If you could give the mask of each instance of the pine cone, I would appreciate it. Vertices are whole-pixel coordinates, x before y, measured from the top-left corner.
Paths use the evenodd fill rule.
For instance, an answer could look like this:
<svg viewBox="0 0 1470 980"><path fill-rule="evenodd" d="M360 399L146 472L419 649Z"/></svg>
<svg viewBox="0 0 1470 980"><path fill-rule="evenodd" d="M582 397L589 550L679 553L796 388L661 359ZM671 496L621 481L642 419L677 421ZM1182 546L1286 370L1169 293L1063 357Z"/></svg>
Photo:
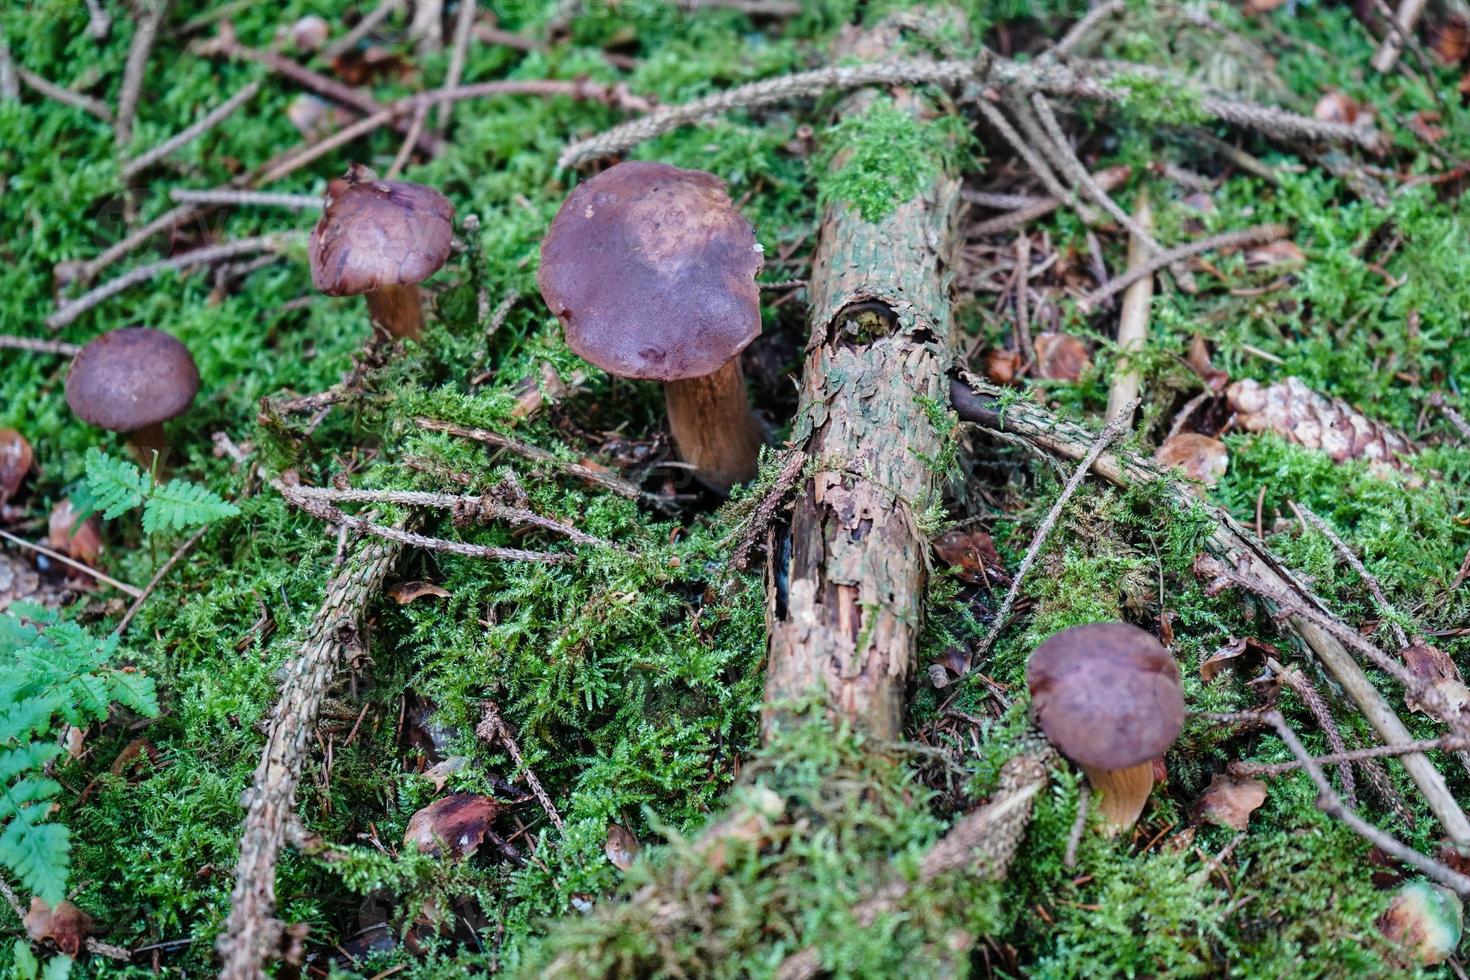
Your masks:
<svg viewBox="0 0 1470 980"><path fill-rule="evenodd" d="M1253 432L1270 431L1293 443L1326 452L1336 463L1359 458L1377 466L1390 466L1408 472L1409 466L1399 457L1410 455L1414 449L1405 437L1391 428L1368 418L1340 400L1330 399L1311 390L1297 377L1266 386L1249 379L1233 383L1226 390L1228 404L1245 430Z"/></svg>

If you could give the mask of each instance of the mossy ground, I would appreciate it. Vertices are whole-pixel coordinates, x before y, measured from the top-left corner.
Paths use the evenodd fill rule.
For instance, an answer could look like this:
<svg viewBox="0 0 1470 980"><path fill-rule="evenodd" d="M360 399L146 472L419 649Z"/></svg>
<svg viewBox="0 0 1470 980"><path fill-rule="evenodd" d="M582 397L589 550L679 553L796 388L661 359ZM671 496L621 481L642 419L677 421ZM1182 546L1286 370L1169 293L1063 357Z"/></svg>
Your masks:
<svg viewBox="0 0 1470 980"><path fill-rule="evenodd" d="M1208 599L1189 571L1202 528L1195 517L1166 513L1152 488L1083 487L1026 590L1027 608L974 678L940 692L919 684L910 732L941 751L876 762L845 736L807 731L755 759L763 641L763 583L725 568L731 529L755 492L717 511L708 500L667 516L413 425L418 414L506 430L573 459L648 439L661 425L656 389L607 378L572 357L534 291L537 242L572 180L553 165L566 139L616 123L611 108L515 96L460 105L444 156L405 173L442 189L482 230L443 274L431 331L373 378L368 395L305 435L301 420L257 422L262 396L322 390L337 380L368 334L360 302L312 296L303 255L257 270L220 296L206 274L168 275L118 295L60 333L75 343L117 326L149 325L179 336L197 356L204 387L190 414L171 427L178 472L238 501L242 514L212 529L145 607L128 634L129 660L157 679L164 715L143 727L124 717L89 736L85 756L58 769L75 844L74 897L120 946L156 945L161 970L207 976L231 887L241 809L282 662L293 654L334 567L335 536L211 453L212 432L254 442L261 465L323 485L345 470L355 486L442 488L442 482L402 464L413 456L472 475L479 489L515 474L536 508L622 546L547 568L411 553L393 577L437 581L450 598L371 607L370 661L338 695L353 716L366 705L356 738L330 732L332 764L309 769L299 792L304 823L348 856L333 862L286 854L277 880L282 917L307 924L320 964L357 930L361 897L386 892L405 910L433 895L475 895L489 925L466 944L437 940L422 957L395 950L331 968L339 975L451 976L475 968L529 971L564 953L586 966L643 968L695 956L725 975L763 975L812 942L838 975L941 975L955 967L944 940L957 931L991 937L961 966L1050 977L1120 975L1336 976L1395 972L1373 923L1389 896L1372 885L1366 845L1318 813L1304 777L1279 778L1228 863L1202 870L1234 834L1204 825L1185 843L1190 803L1228 760L1286 758L1277 741L1193 724L1168 758L1169 778L1131 840L1085 837L1076 873L1060 861L1078 793L1074 773L1058 770L1006 882L942 881L866 930L850 922L851 902L894 869L906 874L961 804L982 798L1022 730L1024 656L1048 632L1093 618L1170 619L1191 707L1232 710L1256 701L1240 675L1200 682L1196 666L1230 635L1267 637L1303 663L1287 637L1233 594ZM1197 296L1166 290L1155 302L1146 358L1148 440L1195 383L1179 359L1195 331L1214 342L1217 367L1266 380L1291 374L1439 445L1419 458L1423 487L1381 479L1269 438L1231 437L1231 470L1212 498L1250 520L1261 488L1269 542L1354 624L1378 618L1371 598L1321 538L1274 519L1294 499L1334 522L1407 617L1466 665L1470 590L1449 588L1470 540L1470 450L1453 447L1422 414L1429 391L1455 392L1470 372L1470 230L1453 194L1433 186L1393 192L1387 208L1368 205L1312 163L1247 137L1240 144L1281 170L1279 183L1232 175L1215 194L1210 230L1282 220L1307 258L1284 288L1250 297L1229 292L1270 279L1227 257ZM0 324L5 332L44 337L55 263L90 256L121 235L122 196L132 194L140 223L168 209L170 187L215 187L298 139L285 114L293 88L270 76L251 106L125 188L108 125L32 94L0 102ZM1470 131L1449 71L1433 75L1445 108L1424 85L1368 70L1372 41L1344 9L1302 3L1254 20L1212 5L1230 44L1138 16L1106 34L1107 53L1177 66L1301 110L1334 87L1374 108L1393 145L1391 166L1415 173L1465 156ZM561 44L530 53L472 44L465 79L591 76L670 103L824 61L838 28L879 5L822 5L780 22L629 0L589 4ZM927 172L919 163L863 178L850 167L825 182L802 126L828 127L830 99L688 127L640 147L635 155L718 173L758 230L772 280L804 274L822 198L837 196L874 211ZM624 876L602 855L608 823L624 824L647 844L698 830L746 766L808 816L811 833L693 885L721 897L705 928L661 950L607 916L585 925L577 904L617 902ZM461 865L396 854L408 816L436 795L399 726L406 691L431 700L465 766L449 788L494 793L489 774L514 775L513 761L472 736L483 699L495 697L567 823L554 834L533 802L515 808L537 860L517 871L488 851ZM21 502L38 519L79 480L85 449L117 443L69 415L58 358L0 352L0 422L26 434L42 467ZM20 66L114 103L133 23L120 3L107 41L89 38L82 3L54 2L0 11L0 30ZM256 67L195 57L171 30L151 57L134 147L152 147L262 72ZM1126 114L1095 115L1086 144L1099 163L1172 160L1214 174L1225 165L1186 133L1192 107L1136 84ZM986 446L988 503L976 513L1013 567L1064 478L1009 447ZM756 387L777 426L785 424L804 326L798 302L771 303ZM994 598L943 575L934 582L924 663L980 635ZM1111 317L1074 315L1069 327L1097 341L1096 368L1077 384L1044 384L1045 397L1076 418L1094 418L1107 397ZM339 25L351 4L291 0L228 7L240 40L257 48L307 12ZM105 528L107 571L141 584L179 540L147 541L126 517ZM569 400L526 423L511 418L513 384L546 366L589 378ZM181 230L179 246L308 225L309 217L243 207ZM919 153L942 147L967 174L1009 150L904 127L884 116L870 128ZM272 189L313 193L354 158L385 168L400 140L382 131ZM967 11L976 28L1055 36L1064 21L1001 2ZM1180 191L1138 165L1156 201L1162 240L1182 241ZM552 4L485 1L503 28L539 36ZM378 81L380 99L441 83L448 55L415 60L415 79ZM475 310L478 291L524 296L489 343ZM1400 769L1389 769L1419 819L1407 840L1432 848L1436 830ZM1059 247L1085 250L1083 226L1065 213L1038 225ZM1428 149L1405 125L1417 111L1444 111L1445 138ZM138 736L158 749L157 762L112 774L113 760ZM496 527L451 529L446 521L429 529L490 545L513 541ZM92 957L77 974L149 973L153 953L129 967ZM100 631L120 610L89 601L70 613ZM169 15L173 28L222 8L184 0ZM1315 750L1326 745L1290 694L1283 703ZM835 805L834 789L869 788L860 806ZM1109 268L1122 266L1124 240L1103 236ZM1337 704L1344 729L1367 736L1351 708ZM1375 245L1387 234L1403 243L1379 265ZM1445 765L1455 793L1470 799L1464 772ZM1275 58L1271 74L1247 60L1258 49ZM835 139L862 139L864 126L847 124Z"/></svg>

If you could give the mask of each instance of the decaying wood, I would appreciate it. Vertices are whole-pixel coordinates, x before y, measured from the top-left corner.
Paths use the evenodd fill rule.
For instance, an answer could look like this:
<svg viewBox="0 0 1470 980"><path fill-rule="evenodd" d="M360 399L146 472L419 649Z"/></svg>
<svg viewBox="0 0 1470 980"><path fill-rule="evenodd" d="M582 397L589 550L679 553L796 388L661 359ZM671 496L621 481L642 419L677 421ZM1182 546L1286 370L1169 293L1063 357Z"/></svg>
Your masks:
<svg viewBox="0 0 1470 980"><path fill-rule="evenodd" d="M1092 470L1108 482L1127 486L1139 481L1155 481L1166 488L1178 509L1204 508L1212 519L1213 531L1205 546L1210 552L1313 607L1319 603L1265 547L1226 512L1209 505L1147 461L1127 451L1115 450L1100 455ZM1027 401L1015 402L1001 409L1006 392L965 372L951 385L951 395L957 415L1005 437L1016 438L1050 455L1077 460L1086 452L1093 439L1086 431ZM1387 745L1402 745L1413 740L1405 725L1341 642L1321 626L1297 615L1286 622L1331 674ZM1453 843L1470 846L1470 822L1427 756L1411 752L1400 760Z"/></svg>
<svg viewBox="0 0 1470 980"><path fill-rule="evenodd" d="M806 351L801 398L791 440L814 464L800 487L791 521L789 547L774 547L768 569L768 655L765 730L768 739L780 721L783 707L824 688L834 715L868 735L891 740L900 737L905 688L913 668L927 574L927 544L918 528L917 514L937 498L940 476L931 462L940 454L944 440L925 405L943 404L947 395L951 324L947 262L959 197L959 181L940 173L929 186L873 224L842 203L827 206L809 284L811 336ZM855 45L858 57L891 48L893 35L874 30ZM862 91L845 102L840 112L857 114L871 99Z"/></svg>
<svg viewBox="0 0 1470 980"><path fill-rule="evenodd" d="M229 915L216 944L222 963L220 976L226 980L253 980L264 975L263 965L280 946L285 925L275 918L275 868L295 806L295 791L322 699L342 661L363 648L362 619L367 602L378 592L404 546L379 538L368 538L329 585L322 605L312 621L299 654L282 668L281 696L271 714L266 746L243 802L247 808Z"/></svg>

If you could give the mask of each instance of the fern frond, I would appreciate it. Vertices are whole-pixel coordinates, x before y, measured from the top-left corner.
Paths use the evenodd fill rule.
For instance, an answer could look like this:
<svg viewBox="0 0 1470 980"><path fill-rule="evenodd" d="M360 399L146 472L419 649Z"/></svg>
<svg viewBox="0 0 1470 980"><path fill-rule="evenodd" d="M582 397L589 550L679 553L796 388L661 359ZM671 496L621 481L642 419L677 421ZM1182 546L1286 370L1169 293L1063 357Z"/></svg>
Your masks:
<svg viewBox="0 0 1470 980"><path fill-rule="evenodd" d="M152 477L130 462L113 458L95 447L87 451L84 462L86 487L97 509L102 509L104 518L111 519L141 505L152 490Z"/></svg>
<svg viewBox="0 0 1470 980"><path fill-rule="evenodd" d="M146 500L143 518L143 529L148 533L171 529L180 530L207 524L240 513L236 505L225 500L206 488L184 480L173 480L155 487Z"/></svg>
<svg viewBox="0 0 1470 980"><path fill-rule="evenodd" d="M0 861L13 870L32 893L53 906L66 897L65 885L70 863L69 831L63 826L38 822L44 818L44 807L30 807L16 815L0 834Z"/></svg>

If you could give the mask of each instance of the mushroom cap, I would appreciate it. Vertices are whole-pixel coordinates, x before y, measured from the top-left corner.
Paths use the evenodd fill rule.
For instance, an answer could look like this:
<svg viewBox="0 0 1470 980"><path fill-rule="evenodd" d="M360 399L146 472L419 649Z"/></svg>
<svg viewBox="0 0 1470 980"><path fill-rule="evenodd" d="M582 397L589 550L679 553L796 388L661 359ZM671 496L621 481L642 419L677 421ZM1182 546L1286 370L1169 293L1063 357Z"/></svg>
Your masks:
<svg viewBox="0 0 1470 980"><path fill-rule="evenodd" d="M448 199L434 189L415 183L377 179L370 169L355 164L343 179L330 182L322 216L310 234L309 252L313 286L330 296L358 295L390 286L417 284L440 269L449 255L453 234L454 209Z"/></svg>
<svg viewBox="0 0 1470 980"><path fill-rule="evenodd" d="M1033 652L1027 667L1027 681L1033 701L1033 713L1046 736L1061 753L1082 766L1115 771L1159 757L1175 741L1183 725L1184 707L1178 668L1172 656L1157 639L1142 629L1123 623L1095 623L1070 628L1052 635Z"/></svg>
<svg viewBox="0 0 1470 980"><path fill-rule="evenodd" d="M635 161L618 164L575 188L565 200L542 242L538 284L546 303L564 324L569 345L579 356L620 377L669 381L710 375L737 356L760 332L759 290L754 280L764 261L750 223L734 208L723 182L713 175L654 162Z"/></svg>
<svg viewBox="0 0 1470 980"><path fill-rule="evenodd" d="M133 327L114 330L97 337L81 349L73 360L64 386L68 404L77 416L93 425L116 432L130 432L174 418L187 410L199 388L200 380L195 361L184 344L168 334L148 328Z"/></svg>

